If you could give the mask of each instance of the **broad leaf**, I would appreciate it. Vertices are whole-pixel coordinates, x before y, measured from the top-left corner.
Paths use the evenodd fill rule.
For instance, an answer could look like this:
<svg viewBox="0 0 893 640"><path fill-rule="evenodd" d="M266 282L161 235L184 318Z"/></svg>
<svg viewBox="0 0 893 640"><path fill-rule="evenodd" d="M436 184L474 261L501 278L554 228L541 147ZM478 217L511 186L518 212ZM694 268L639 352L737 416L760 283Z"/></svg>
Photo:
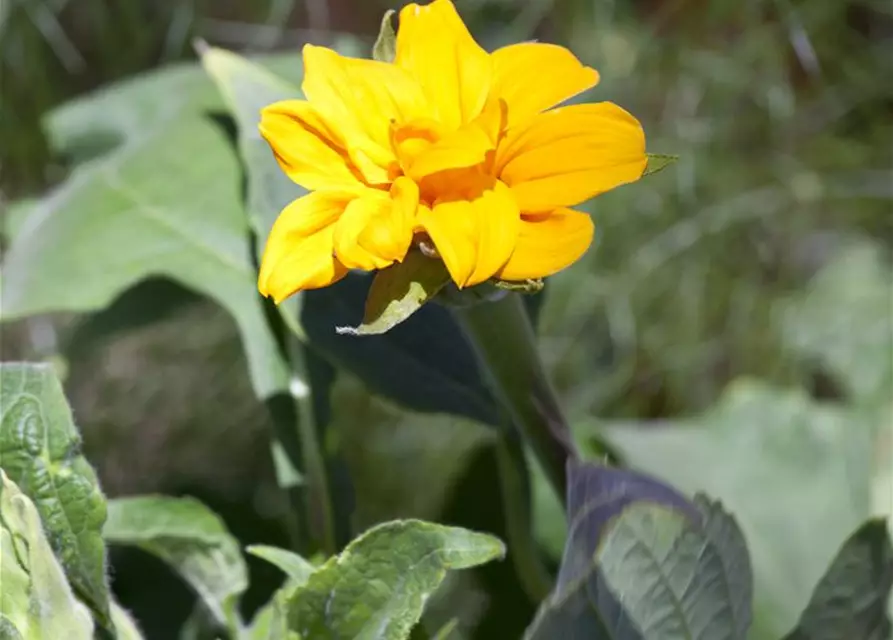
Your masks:
<svg viewBox="0 0 893 640"><path fill-rule="evenodd" d="M288 550L266 545L252 545L247 547L246 551L273 564L284 572L288 577L291 584L296 586L305 584L316 567L300 556Z"/></svg>
<svg viewBox="0 0 893 640"><path fill-rule="evenodd" d="M794 626L823 570L847 536L871 514L872 467L873 426L861 416L829 405L816 405L802 392L776 390L759 383L743 381L733 384L714 409L697 419L661 424L658 429L628 425L603 425L597 428L632 466L650 471L690 495L707 489L734 513L748 541L755 579L754 626L760 637L779 637Z"/></svg>
<svg viewBox="0 0 893 640"><path fill-rule="evenodd" d="M89 612L75 597L62 568L56 559L44 533L40 517L34 504L4 472L0 469L0 544L2 556L0 567L4 595L0 600L0 638L70 638L74 640L90 640L93 636L93 622Z"/></svg>
<svg viewBox="0 0 893 640"><path fill-rule="evenodd" d="M819 582L795 630L786 636L785 640L835 640L849 638L864 640L888 640L891 636L891 622L886 611L886 604L893 587L893 549L886 523L882 520L869 520L847 539L828 570Z"/></svg>
<svg viewBox="0 0 893 640"><path fill-rule="evenodd" d="M338 333L354 335L371 335L384 333L408 318L436 295L450 280L449 274L441 261L429 258L418 251L411 251L402 263L397 264L378 272L373 279L365 305L363 321L358 327L341 327L337 329Z"/></svg>
<svg viewBox="0 0 893 640"><path fill-rule="evenodd" d="M649 488L652 498L629 500L621 484L613 484L615 494L594 494L586 504L572 503L577 520L571 524L572 535L555 591L543 604L526 637L535 640L576 637L598 640L657 640L680 637L695 640L745 640L750 623L751 585L746 549L734 521L717 506L702 499L697 499L698 514L689 503L680 503L678 496ZM624 504L622 511L607 521L604 517ZM641 488L645 479L629 479ZM597 479L596 470L589 470L590 480Z"/></svg>
<svg viewBox="0 0 893 640"><path fill-rule="evenodd" d="M134 545L164 560L188 582L202 599L218 624L224 625L234 633L241 627L237 609L238 598L247 586L247 570L237 542L229 533L221 519L195 499L158 496L128 497L109 501L109 516L103 534L108 543Z"/></svg>
<svg viewBox="0 0 893 640"><path fill-rule="evenodd" d="M893 272L886 262L880 244L864 240L846 244L834 255L832 260L813 278L805 292L794 296L781 306L782 329L786 344L802 357L820 362L841 385L849 397L858 402L882 402L886 412L893 383L893 333L890 322L892 310L890 284L893 280Z"/></svg>
<svg viewBox="0 0 893 640"><path fill-rule="evenodd" d="M504 556L505 548L499 540L489 535L413 520L390 522L372 528L350 543L340 556L330 559L312 575L304 587L297 589L288 603L288 627L303 637L316 639L355 638L365 640L407 638L412 628L420 619L425 602L440 584L448 571L468 568Z"/></svg>
<svg viewBox="0 0 893 640"><path fill-rule="evenodd" d="M106 517L106 505L92 468L80 454L81 442L60 384L50 365L2 363L0 367L0 457L3 469L34 503L41 517L51 545L76 593L93 611L102 626L111 628L108 590L105 573L105 551L100 532Z"/></svg>
<svg viewBox="0 0 893 640"><path fill-rule="evenodd" d="M246 170L248 212L257 240L257 254L261 255L270 229L280 211L293 200L305 194L306 190L291 181L279 167L268 144L259 133L260 112L264 107L281 100L296 98L301 95L299 88L273 74L262 66L231 52L206 46L200 47L202 64L219 89L237 125L239 151ZM293 64L298 65L299 59L294 59Z"/></svg>
<svg viewBox="0 0 893 640"><path fill-rule="evenodd" d="M688 520L679 512L644 503L629 506L606 534L596 555L596 563L606 586L622 604L623 613L628 616L645 640L661 640L665 638L686 638L692 640L745 640L750 620L749 584L743 589L733 589L745 576L728 575L719 549L698 525ZM739 611L746 612L740 619L737 615Z"/></svg>
<svg viewBox="0 0 893 640"><path fill-rule="evenodd" d="M4 263L3 319L12 319L45 312L67 311L84 312L103 308L128 288L149 276L166 276L217 301L233 315L241 333L255 390L261 398L288 387L288 372L274 338L267 327L262 301L256 290L256 275L241 191L242 171L224 122L219 116L224 107L212 83L196 64L170 67L113 85L53 111L46 123L55 150L62 155L86 157L58 189L35 203L20 226Z"/></svg>

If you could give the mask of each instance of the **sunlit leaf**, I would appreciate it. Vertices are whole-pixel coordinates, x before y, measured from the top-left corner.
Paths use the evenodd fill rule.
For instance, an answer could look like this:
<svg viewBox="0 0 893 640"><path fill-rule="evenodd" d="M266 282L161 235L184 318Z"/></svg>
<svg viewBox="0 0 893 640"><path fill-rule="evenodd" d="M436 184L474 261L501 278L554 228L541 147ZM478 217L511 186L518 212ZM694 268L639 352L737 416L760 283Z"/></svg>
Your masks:
<svg viewBox="0 0 893 640"><path fill-rule="evenodd" d="M288 627L303 637L324 639L347 638L393 640L407 638L412 628L420 619L425 602L440 584L448 571L472 567L504 556L506 547L497 539L489 535L418 521L408 520L388 523L372 528L350 543L340 555L328 561L314 573L304 587L297 589L288 603Z"/></svg>
<svg viewBox="0 0 893 640"><path fill-rule="evenodd" d="M408 254L403 262L380 271L375 275L366 300L363 322L357 327L341 327L336 330L340 333L354 335L370 335L384 333L405 320L433 298L450 280L449 274L441 261L429 258L417 251L413 251Z"/></svg>
<svg viewBox="0 0 893 640"><path fill-rule="evenodd" d="M255 389L262 398L288 387L288 373L273 335L268 330L261 299L256 290L256 276L241 189L242 171L221 112L224 106L212 84L198 65L177 65L127 80L69 103L51 113L46 124L55 150L62 155L83 157L62 186L35 203L20 226L4 261L2 318L11 319L42 313L61 311L87 312L105 307L128 288L149 276L166 276L217 301L233 315L241 332Z"/></svg>
<svg viewBox="0 0 893 640"><path fill-rule="evenodd" d="M229 533L221 519L195 499L158 496L141 496L109 500L108 520L103 530L104 537L110 543L136 546L164 560L188 582L203 601L217 622L235 632L241 627L237 610L238 598L247 586L247 570L237 542Z"/></svg>
<svg viewBox="0 0 893 640"><path fill-rule="evenodd" d="M93 470L80 453L81 441L60 384L50 365L1 363L0 370L0 455L4 471L34 503L39 513L51 545L77 595L90 606L100 623L107 628L111 627L108 590L105 572L105 551L100 532L106 517L106 506Z"/></svg>
<svg viewBox="0 0 893 640"><path fill-rule="evenodd" d="M312 564L300 556L288 550L266 545L252 545L247 547L246 551L273 564L284 572L289 577L291 585L298 586L306 583L315 568Z"/></svg>
<svg viewBox="0 0 893 640"><path fill-rule="evenodd" d="M75 597L62 568L56 559L44 533L40 517L34 504L2 470L0 470L0 565L0 577L3 587L3 596L0 600L0 638L63 638L74 640L90 640L93 636L93 623L89 611Z"/></svg>

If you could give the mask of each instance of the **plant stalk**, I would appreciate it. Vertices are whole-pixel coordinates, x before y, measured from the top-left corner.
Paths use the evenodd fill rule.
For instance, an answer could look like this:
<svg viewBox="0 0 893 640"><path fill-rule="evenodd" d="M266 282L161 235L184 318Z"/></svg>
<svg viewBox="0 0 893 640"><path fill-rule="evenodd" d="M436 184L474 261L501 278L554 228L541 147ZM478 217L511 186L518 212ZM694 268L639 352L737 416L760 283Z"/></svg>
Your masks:
<svg viewBox="0 0 893 640"><path fill-rule="evenodd" d="M518 293L509 293L499 298L471 306L454 308L455 313L472 345L497 398L504 406L512 420L536 455L560 501L566 504L566 463L579 457L567 423L538 353L535 334L522 299Z"/></svg>

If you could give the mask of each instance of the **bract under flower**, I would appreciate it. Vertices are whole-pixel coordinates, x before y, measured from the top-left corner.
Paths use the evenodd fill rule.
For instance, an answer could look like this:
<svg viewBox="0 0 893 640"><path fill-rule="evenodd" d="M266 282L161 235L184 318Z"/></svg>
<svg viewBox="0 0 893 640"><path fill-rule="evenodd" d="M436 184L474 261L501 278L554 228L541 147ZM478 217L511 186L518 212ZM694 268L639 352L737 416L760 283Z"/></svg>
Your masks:
<svg viewBox="0 0 893 640"><path fill-rule="evenodd" d="M278 302L298 291L331 285L352 269L377 270L399 262L420 242L433 243L457 287L468 287L490 279L521 280L546 277L577 261L591 243L594 228L589 216L569 209L600 193L641 178L646 165L644 132L635 118L611 102L552 108L597 84L600 76L561 46L524 42L488 53L475 42L449 0L435 0L427 5L408 4L401 12L393 63L344 57L326 48L308 45L304 49L304 99L279 102L263 109L260 129L288 177L313 192L285 208L273 228L261 263L259 290Z"/></svg>

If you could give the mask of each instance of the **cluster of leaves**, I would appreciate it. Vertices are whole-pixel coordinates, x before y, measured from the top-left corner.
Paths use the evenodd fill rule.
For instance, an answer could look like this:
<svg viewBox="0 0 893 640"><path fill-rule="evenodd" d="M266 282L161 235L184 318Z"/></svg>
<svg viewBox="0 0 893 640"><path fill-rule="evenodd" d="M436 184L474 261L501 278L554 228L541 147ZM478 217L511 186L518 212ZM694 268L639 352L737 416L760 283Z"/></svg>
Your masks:
<svg viewBox="0 0 893 640"><path fill-rule="evenodd" d="M335 369L350 371L375 393L416 411L420 422L442 412L492 426L500 425L499 411L451 314L430 304L385 334L357 337L336 333L334 326L360 326L370 280L357 275L273 311L257 295L254 284L258 252L278 211L302 191L282 176L256 130L258 109L274 100L299 94L294 56L265 58L259 65L221 50L205 49L201 67L185 65L131 80L52 112L47 128L55 148L73 161L71 178L43 200L20 204L12 215L11 248L4 266L4 318L16 319L50 311L98 311L140 280L160 274L212 299L232 314L241 332L257 397L288 408L276 413L276 446L289 454L282 482L304 498L310 538L331 557L319 567L280 549L250 549L284 569L289 581L249 625L240 620L237 603L247 581L241 552L218 518L193 501L151 497L109 501L108 514L89 467L77 453L77 439L58 386L45 368L3 367L3 451L4 483L4 552L29 598L68 604L33 609L11 600L2 623L28 638L51 632L34 612L65 610L64 624L89 634L93 624L81 607L86 604L98 626L125 638L137 632L108 596L103 543L136 545L168 561L195 588L213 625L242 637L406 637L446 570L478 564L503 554L502 543L488 536L409 520L370 529L345 547L352 534L343 505L331 499L332 459L321 459L320 436L333 419L331 398ZM884 638L890 627L885 610L891 577L890 540L882 520L858 526L870 512L860 504L834 528L791 528L790 546L817 549L811 558L789 555L810 571L792 600L767 587L766 571L780 571L778 533L760 525L759 511L740 501L743 473L729 486L707 473L705 459L727 466L742 449L762 454L760 440L744 448L732 438L755 438L736 416L726 434L720 428L726 416L783 404L775 393L749 393L747 401L703 419L705 425L646 434L608 425L608 438L633 465L655 472L691 494L707 488L736 511L754 556L755 590L743 534L717 503L699 497L694 503L648 477L591 465L570 468L568 494L569 528L551 545L564 556L556 584L527 633L530 638L577 636L600 638L743 638L751 626L751 599L756 591L756 631L775 639L794 625L790 638L835 637ZM815 428L829 430L795 402L781 420L796 425L804 412ZM834 434L853 422L851 414L827 419ZM821 529L828 540L815 548L800 543ZM843 457L844 473L866 452L862 448ZM819 573L853 528L824 579ZM773 408L773 421L745 417L756 426L778 424ZM801 592L818 584L808 606ZM832 361L845 368L847 357L831 353ZM763 612L779 601L784 615ZM836 448L820 442L825 461ZM793 497L810 480L790 485ZM793 447L806 442L785 431ZM773 492L790 480L786 477L771 483ZM865 429L867 448L876 435ZM46 557L47 540L57 560Z"/></svg>

